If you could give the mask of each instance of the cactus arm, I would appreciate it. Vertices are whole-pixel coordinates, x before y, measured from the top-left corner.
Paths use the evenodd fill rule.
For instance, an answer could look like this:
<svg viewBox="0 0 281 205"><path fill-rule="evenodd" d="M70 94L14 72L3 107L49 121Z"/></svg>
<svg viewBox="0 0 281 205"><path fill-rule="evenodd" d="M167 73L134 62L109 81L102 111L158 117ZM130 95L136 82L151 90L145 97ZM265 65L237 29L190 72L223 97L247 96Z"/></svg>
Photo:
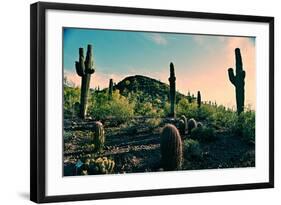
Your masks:
<svg viewBox="0 0 281 205"><path fill-rule="evenodd" d="M82 77L83 75L83 70L82 70L79 62L77 61L76 60L75 65L77 74Z"/></svg>
<svg viewBox="0 0 281 205"><path fill-rule="evenodd" d="M87 53L85 63L85 68L86 68L85 70L87 74L92 74L96 71L95 70L93 67L93 50L92 45L88 45L87 49Z"/></svg>
<svg viewBox="0 0 281 205"><path fill-rule="evenodd" d="M229 67L228 72L229 79L234 86L236 85L236 77L235 76L232 68L230 68Z"/></svg>
<svg viewBox="0 0 281 205"><path fill-rule="evenodd" d="M236 48L235 51L236 66L236 71L242 71L243 67L241 53L240 54L240 49L238 48Z"/></svg>
<svg viewBox="0 0 281 205"><path fill-rule="evenodd" d="M76 71L79 76L83 76L85 73L84 74L85 69L84 62L84 52L83 48L79 48L79 61L76 61L75 63Z"/></svg>

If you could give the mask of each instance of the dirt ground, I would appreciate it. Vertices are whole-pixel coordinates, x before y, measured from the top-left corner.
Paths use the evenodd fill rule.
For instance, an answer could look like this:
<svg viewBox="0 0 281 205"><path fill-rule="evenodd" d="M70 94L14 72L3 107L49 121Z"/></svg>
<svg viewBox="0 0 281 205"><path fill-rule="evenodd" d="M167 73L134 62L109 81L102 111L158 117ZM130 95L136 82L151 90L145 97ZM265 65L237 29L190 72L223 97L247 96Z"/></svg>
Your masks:
<svg viewBox="0 0 281 205"><path fill-rule="evenodd" d="M105 156L115 161L114 173L132 173L141 172L162 171L160 161L161 157L160 150L160 131L164 123L155 128L148 127L143 123L137 122L130 126L121 126L115 127L110 124L104 123L106 136L104 150L93 157ZM240 136L236 136L230 135L221 130L216 130L216 140L209 142L200 142L200 156L185 156L183 163L182 170L214 169L223 168L255 167L255 146L245 143ZM89 145L91 144L92 129L93 121L86 122L69 120L64 123L65 128L64 137L64 176L70 176L74 175L75 165L79 159L92 156L93 151ZM188 138L187 134L184 138Z"/></svg>

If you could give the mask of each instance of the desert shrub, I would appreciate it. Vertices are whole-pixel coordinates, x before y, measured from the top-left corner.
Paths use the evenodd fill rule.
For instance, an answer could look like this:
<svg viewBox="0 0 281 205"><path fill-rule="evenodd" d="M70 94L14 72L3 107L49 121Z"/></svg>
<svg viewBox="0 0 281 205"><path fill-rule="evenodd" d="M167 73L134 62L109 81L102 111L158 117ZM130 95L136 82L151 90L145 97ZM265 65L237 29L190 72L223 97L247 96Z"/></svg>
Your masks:
<svg viewBox="0 0 281 205"><path fill-rule="evenodd" d="M215 132L214 128L202 126L200 127L198 127L192 130L191 137L193 139L195 139L201 141L205 141L209 142L215 140Z"/></svg>
<svg viewBox="0 0 281 205"><path fill-rule="evenodd" d="M65 85L64 88L64 101L63 105L64 111L64 116L67 118L75 117L77 114L79 110L77 110L77 102L79 106L80 93L79 88L71 87Z"/></svg>
<svg viewBox="0 0 281 205"><path fill-rule="evenodd" d="M211 121L212 119L212 115L215 111L216 113L216 108L213 106L204 104L202 105L201 105L200 109L197 109L196 116L195 118L198 120L203 121L201 120L206 120Z"/></svg>
<svg viewBox="0 0 281 205"><path fill-rule="evenodd" d="M129 100L129 102L134 104L134 111L135 115L153 117L160 117L164 116L164 106L163 101L159 98L155 97L157 96L160 97L156 94L155 96L152 96L148 94L138 90L128 93L127 99Z"/></svg>
<svg viewBox="0 0 281 205"><path fill-rule="evenodd" d="M161 118L151 118L147 120L146 119L146 123L148 127L153 129L154 128L158 127L161 123Z"/></svg>
<svg viewBox="0 0 281 205"><path fill-rule="evenodd" d="M206 105L204 104L198 109L197 103L189 103L187 99L183 98L177 103L176 107L176 111L177 115L185 115L187 119L194 118L200 120L211 120L212 114L213 113L215 112L215 107L210 105Z"/></svg>
<svg viewBox="0 0 281 205"><path fill-rule="evenodd" d="M152 103L148 102L143 102L145 103L140 103L138 106L137 114L138 114L142 116L154 117L158 116L157 111L153 106Z"/></svg>
<svg viewBox="0 0 281 205"><path fill-rule="evenodd" d="M196 140L190 139L188 139L184 141L184 157L187 159L193 158L193 157L197 158L201 158L202 156L202 150L200 146L200 143Z"/></svg>
<svg viewBox="0 0 281 205"><path fill-rule="evenodd" d="M178 130L175 126L171 124L167 124L163 129L161 135L160 141L161 159L161 163L163 167L164 170L177 170L181 168L182 160L182 144L180 135Z"/></svg>
<svg viewBox="0 0 281 205"><path fill-rule="evenodd" d="M238 129L239 131L238 122L238 116L236 112L229 110L217 109L217 111L212 114L213 123L216 127L220 128L224 128L228 130L229 132L236 133Z"/></svg>
<svg viewBox="0 0 281 205"><path fill-rule="evenodd" d="M197 116L197 104L195 103L189 103L187 99L183 98L181 99L180 99L176 106L176 111L177 115L185 115L187 119L188 118L196 118Z"/></svg>
<svg viewBox="0 0 281 205"><path fill-rule="evenodd" d="M252 144L255 144L255 112L250 110L240 113L239 120L241 123L242 136L245 141Z"/></svg>
<svg viewBox="0 0 281 205"><path fill-rule="evenodd" d="M112 99L108 100L108 97L106 93L99 93L93 96L92 101L90 107L89 105L90 114L94 119L99 120L103 120L109 118L114 118L114 119L118 124L129 121L130 118L133 117L134 113L134 103L129 103L128 99L125 97L119 94L119 90L113 92Z"/></svg>

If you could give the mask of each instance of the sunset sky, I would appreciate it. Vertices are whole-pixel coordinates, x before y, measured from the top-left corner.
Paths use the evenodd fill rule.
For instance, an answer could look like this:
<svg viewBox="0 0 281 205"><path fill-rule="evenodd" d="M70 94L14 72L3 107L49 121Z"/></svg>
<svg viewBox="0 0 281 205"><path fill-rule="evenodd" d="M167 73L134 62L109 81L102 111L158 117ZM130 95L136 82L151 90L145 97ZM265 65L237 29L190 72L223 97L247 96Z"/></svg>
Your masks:
<svg viewBox="0 0 281 205"><path fill-rule="evenodd" d="M200 90L203 101L213 101L231 108L235 106L235 90L228 78L227 68L233 67L235 71L235 58L234 49L238 47L241 51L244 69L246 71L245 88L245 105L250 105L253 109L255 108L256 96L255 37L249 37L218 36L204 35L140 32L87 29L80 29L64 28L63 60L64 72L70 82L71 80L76 86L80 86L81 82L81 78L76 74L75 67L75 63L78 59L79 55L78 51L79 47L84 47L85 52L88 44L92 44L94 49L94 64L96 70L91 79L91 88L97 87L104 88L108 86L109 79L113 78L114 82L118 82L127 76L136 75L144 75L168 83L170 62L174 63L176 78L176 87L179 92L185 94L189 91L195 94Z"/></svg>

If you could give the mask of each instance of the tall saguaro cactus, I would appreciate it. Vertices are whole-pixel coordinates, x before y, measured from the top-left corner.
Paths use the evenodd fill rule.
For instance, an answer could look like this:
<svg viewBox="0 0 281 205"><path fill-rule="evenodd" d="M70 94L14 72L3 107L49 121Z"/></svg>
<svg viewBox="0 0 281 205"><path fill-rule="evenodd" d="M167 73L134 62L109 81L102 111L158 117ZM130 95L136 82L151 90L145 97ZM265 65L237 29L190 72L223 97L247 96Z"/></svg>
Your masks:
<svg viewBox="0 0 281 205"><path fill-rule="evenodd" d="M172 62L170 64L170 75L169 79L170 89L170 117L175 117L175 107L176 91L176 79L175 75L174 66Z"/></svg>
<svg viewBox="0 0 281 205"><path fill-rule="evenodd" d="M245 81L245 77L246 73L243 69L242 59L240 51L239 47L235 49L236 67L236 75L234 75L233 67L228 69L228 74L230 82L235 86L236 96L237 113L239 114L244 111L244 99L245 99L244 95L245 91L244 92Z"/></svg>
<svg viewBox="0 0 281 205"><path fill-rule="evenodd" d="M109 99L113 98L112 97L113 87L113 79L110 79L109 82L108 95Z"/></svg>
<svg viewBox="0 0 281 205"><path fill-rule="evenodd" d="M80 111L79 116L84 119L86 115L87 109L87 104L89 88L91 75L92 74L96 71L95 70L93 67L93 50L92 45L88 44L87 49L86 59L84 59L84 50L83 48L79 48L79 61L77 61L75 62L76 70L77 74L82 78L81 82L81 86L80 105Z"/></svg>
<svg viewBox="0 0 281 205"><path fill-rule="evenodd" d="M199 90L197 93L197 105L199 109L201 106L201 94Z"/></svg>

